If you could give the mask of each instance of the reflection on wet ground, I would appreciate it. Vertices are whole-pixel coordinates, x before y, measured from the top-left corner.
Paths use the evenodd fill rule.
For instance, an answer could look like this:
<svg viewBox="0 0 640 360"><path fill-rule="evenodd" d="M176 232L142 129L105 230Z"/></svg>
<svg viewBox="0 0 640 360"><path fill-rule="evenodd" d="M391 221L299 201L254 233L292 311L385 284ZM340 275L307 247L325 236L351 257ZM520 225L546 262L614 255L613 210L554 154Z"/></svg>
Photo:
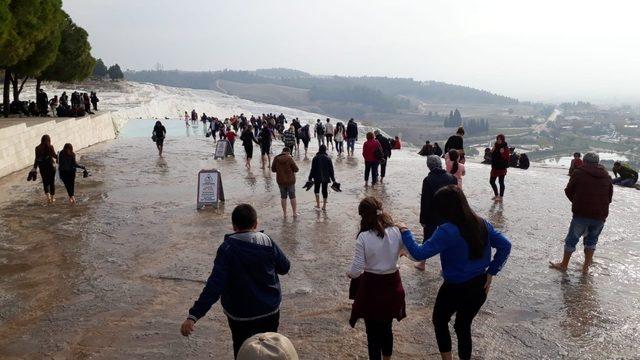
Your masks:
<svg viewBox="0 0 640 360"><path fill-rule="evenodd" d="M348 282L344 274L351 260L358 223L356 207L359 199L368 194L380 196L395 218L418 229L419 191L426 168L424 159L404 151L394 152L388 166L386 184L374 189L363 187L361 158L335 160L336 176L344 191L330 194L327 213L313 211L313 194L298 187L299 220L282 220L275 175L261 169L256 158L250 171L244 168L244 153L238 146L236 159L213 161L211 140L201 136L166 139L164 159L158 158L151 139L121 139L81 151L81 161L93 171L93 177L78 180L78 206L66 206L61 185L56 206L44 206L40 186L25 182L26 170L0 180L0 317L0 359L73 358L122 359L231 358L230 334L218 304L198 325L196 334L187 340L179 335L178 328L210 270L212 259L224 233L230 232L230 212L237 203L250 202L258 208L262 226L292 259L292 272L283 278L282 332L291 338L303 359L353 359L366 357L365 334L361 323L355 330L347 326L350 304L347 298ZM464 187L474 208L507 234L514 243L511 259L495 282L488 301L474 323L475 355L486 359L545 358L597 359L610 358L638 358L637 335L640 324L640 230L635 217L640 200L637 190L617 189L591 274L582 277L579 252L566 275L546 268L547 260L559 258L570 217L570 204L564 199L565 171L549 169L511 170L507 178L507 194L503 204L492 203L487 166L468 163ZM406 258L401 261L401 272L407 293L408 318L394 325L396 358L438 358L430 317L440 280L438 259L427 260L427 272L417 272ZM217 209L195 210L195 178L201 168L221 169L227 203ZM305 181L311 162L300 160L299 186Z"/></svg>

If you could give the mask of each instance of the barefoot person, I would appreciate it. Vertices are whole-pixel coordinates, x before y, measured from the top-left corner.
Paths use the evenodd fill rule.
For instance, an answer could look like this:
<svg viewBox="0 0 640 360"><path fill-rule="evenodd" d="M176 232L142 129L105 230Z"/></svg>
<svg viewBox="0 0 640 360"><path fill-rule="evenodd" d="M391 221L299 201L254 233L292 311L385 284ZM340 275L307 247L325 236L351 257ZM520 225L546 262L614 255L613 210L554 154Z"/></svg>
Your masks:
<svg viewBox="0 0 640 360"><path fill-rule="evenodd" d="M251 167L251 160L253 156L253 143L260 145L254 134L253 129L251 125L250 125L245 128L240 137L241 142L242 140L242 145L244 149L246 154L246 158L245 167L250 170Z"/></svg>
<svg viewBox="0 0 640 360"><path fill-rule="evenodd" d="M434 196L437 191L446 186L457 184L457 180L453 175L442 169L441 157L434 155L427 156L427 165L430 172L423 180L422 186L420 208L420 214L419 219L423 229L423 239L429 239L433 234L437 227L441 224L441 220L437 215L437 210L434 204ZM415 268L422 271L425 270L425 260L415 263Z"/></svg>
<svg viewBox="0 0 640 360"><path fill-rule="evenodd" d="M33 171L39 168L45 194L47 198L47 202L50 204L55 202L55 174L56 170L54 162L58 158L52 145L49 135L42 135L41 142L35 149L35 158L33 167Z"/></svg>
<svg viewBox="0 0 640 360"><path fill-rule="evenodd" d="M156 121L154 128L152 132L152 137L154 140L156 144L159 154L160 157L162 157L163 147L163 143L166 136L166 129L162 124L160 121Z"/></svg>
<svg viewBox="0 0 640 360"><path fill-rule="evenodd" d="M287 198L291 199L290 200L292 211L292 215L295 219L297 216L297 210L295 188L296 179L295 174L299 169L290 153L290 149L286 147L282 149L282 153L276 156L273 160L271 170L276 173L276 180L280 190L283 215L286 220L287 216Z"/></svg>
<svg viewBox="0 0 640 360"><path fill-rule="evenodd" d="M181 326L182 336L188 336L194 331L195 323L204 316L220 298L223 310L227 317L233 342L234 357L236 357L241 346L245 340L258 333L278 332L280 313L281 289L278 275L285 275L289 271L290 263L286 256L269 236L256 230L258 225L257 213L251 205L241 204L234 209L231 215L234 233L225 236L223 243L218 248L212 271L202 292L190 310L188 317Z"/></svg>
<svg viewBox="0 0 640 360"><path fill-rule="evenodd" d="M69 197L69 204L76 204L75 193L75 187L76 169L79 168L86 170L84 166L78 164L76 160L76 156L73 150L73 146L69 143L66 143L58 156L59 170L58 168L60 178L64 184Z"/></svg>
<svg viewBox="0 0 640 360"><path fill-rule="evenodd" d="M584 155L582 166L574 169L565 191L567 198L571 201L573 216L565 242L563 261L555 263L550 261L550 266L561 271L566 271L571 257L581 236L583 237L585 258L583 266L583 272L587 272L592 262L599 236L602 231L609 212L609 206L612 200L613 190L611 178L605 168L599 164L599 155L591 152Z"/></svg>
<svg viewBox="0 0 640 360"><path fill-rule="evenodd" d="M405 295L398 266L398 260L402 252L406 252L402 240L400 230L395 225L390 215L383 210L381 201L373 197L367 197L359 203L358 212L361 218L360 229L356 242L355 252L351 267L347 274L352 280L352 288L349 296L354 300L349 324L354 327L359 318L364 318L367 337L369 359L391 359L393 346L393 338L392 325L393 319L401 320L406 317L405 304Z"/></svg>
<svg viewBox="0 0 640 360"><path fill-rule="evenodd" d="M381 144L375 139L373 131L366 134L366 140L363 145L362 153L365 163L365 173L364 171L365 187L369 186L368 185L369 175L371 172L371 179L372 177L371 185L374 186L378 183L378 167L380 163L384 158L384 153Z"/></svg>
<svg viewBox="0 0 640 360"><path fill-rule="evenodd" d="M507 170L509 161L509 149L503 134L500 134L496 136L496 141L491 152L491 163L490 184L494 192L494 196L492 200L498 201L502 201L505 190L505 185L504 181L507 174ZM496 184L496 179L500 180L499 181L500 188L499 193Z"/></svg>
<svg viewBox="0 0 640 360"><path fill-rule="evenodd" d="M511 248L511 243L487 221L481 218L471 209L463 192L456 185L450 185L437 192L434 198L437 213L443 222L429 239L425 239L421 246L416 243L411 232L405 228L401 229L403 242L409 253L417 260L426 259L439 254L442 267L442 276L444 281L439 290L433 310L433 322L437 343L442 359L453 359L449 324L452 314L456 314L454 327L458 342L458 358L470 360L472 352L471 324L474 318L486 300L492 281L492 277L497 275L507 261ZM492 249L496 250L492 260Z"/></svg>
<svg viewBox="0 0 640 360"><path fill-rule="evenodd" d="M329 182L335 183L334 170L332 160L328 155L326 145L320 145L318 153L314 156L309 177L309 181L314 183L314 191L316 202L315 209L320 210L320 189L322 188L323 203L321 209L325 212L328 195L328 186Z"/></svg>
<svg viewBox="0 0 640 360"><path fill-rule="evenodd" d="M260 144L261 154L261 169L265 170L265 156L267 160L266 165L268 169L271 165L271 148L273 135L266 122L262 128L258 137L258 140Z"/></svg>

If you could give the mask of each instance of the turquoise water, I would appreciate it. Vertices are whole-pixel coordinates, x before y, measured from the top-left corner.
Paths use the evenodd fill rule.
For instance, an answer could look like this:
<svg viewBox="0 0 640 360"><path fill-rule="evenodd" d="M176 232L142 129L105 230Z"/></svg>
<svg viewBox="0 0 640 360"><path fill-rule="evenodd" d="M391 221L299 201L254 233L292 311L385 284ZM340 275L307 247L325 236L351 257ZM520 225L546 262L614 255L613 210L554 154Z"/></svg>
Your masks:
<svg viewBox="0 0 640 360"><path fill-rule="evenodd" d="M176 137L202 137L206 132L207 128L201 121L191 122L188 128L183 120L168 119L170 120L160 120L167 130L167 138ZM158 120L152 119L137 119L133 120L129 120L121 131L118 137L125 138L132 138L151 137L154 125Z"/></svg>

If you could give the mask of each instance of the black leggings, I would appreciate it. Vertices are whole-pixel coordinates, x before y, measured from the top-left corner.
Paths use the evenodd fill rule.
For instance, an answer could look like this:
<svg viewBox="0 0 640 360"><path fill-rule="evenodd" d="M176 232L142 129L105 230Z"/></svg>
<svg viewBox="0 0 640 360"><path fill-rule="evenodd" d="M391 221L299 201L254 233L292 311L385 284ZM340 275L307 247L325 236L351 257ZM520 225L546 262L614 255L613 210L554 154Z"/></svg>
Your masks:
<svg viewBox="0 0 640 360"><path fill-rule="evenodd" d="M387 320L383 321L379 320L365 319L365 324L368 343L368 352L370 360L380 360L384 356L392 356L393 344L392 320Z"/></svg>
<svg viewBox="0 0 640 360"><path fill-rule="evenodd" d="M69 197L70 197L74 196L74 192L75 182L76 173L75 169L72 171L60 171L60 177L65 186L67 192Z"/></svg>
<svg viewBox="0 0 640 360"><path fill-rule="evenodd" d="M472 350L471 325L474 318L486 300L486 294L484 287L487 275L483 274L463 283L455 284L444 282L441 286L438 293L434 307L432 320L434 325L435 335L440 353L451 352L451 339L448 324L453 314L456 313L456 317L454 327L458 341L458 355L460 359L470 359Z"/></svg>
<svg viewBox="0 0 640 360"><path fill-rule="evenodd" d="M42 178L43 186L45 194L55 195L55 169L52 165L50 166L44 165L46 166L39 166L40 174Z"/></svg>
<svg viewBox="0 0 640 360"><path fill-rule="evenodd" d="M386 174L386 170L387 160L389 159L385 159L385 161L381 162L380 165L380 177L383 178L384 178Z"/></svg>
<svg viewBox="0 0 640 360"><path fill-rule="evenodd" d="M499 180L500 190L499 194L501 197L504 196L505 189L505 185L504 181L505 177L503 174L503 176L495 177L490 177L490 183L495 195L498 196L498 189L496 185L496 179L498 179Z"/></svg>
<svg viewBox="0 0 640 360"><path fill-rule="evenodd" d="M272 315L254 320L242 321L234 320L228 317L228 323L231 331L234 353L234 358L237 357L238 352L244 341L256 334L268 332L278 332L280 313L278 312Z"/></svg>
<svg viewBox="0 0 640 360"><path fill-rule="evenodd" d="M326 182L321 182L323 183L318 182L314 182L314 194L319 194L320 192L320 188L322 185L322 195L324 199L328 198L328 183Z"/></svg>

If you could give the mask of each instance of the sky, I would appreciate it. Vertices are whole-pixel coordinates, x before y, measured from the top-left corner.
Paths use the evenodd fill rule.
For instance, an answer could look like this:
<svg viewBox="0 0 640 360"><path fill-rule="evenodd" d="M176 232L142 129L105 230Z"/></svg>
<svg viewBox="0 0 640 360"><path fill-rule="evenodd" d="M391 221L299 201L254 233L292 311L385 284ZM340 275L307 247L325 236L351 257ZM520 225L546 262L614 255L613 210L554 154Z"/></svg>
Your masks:
<svg viewBox="0 0 640 360"><path fill-rule="evenodd" d="M599 103L640 102L640 1L542 0L319 0L315 1L301 0L63 0L63 6L73 20L89 32L94 56L103 59L106 64L119 63L123 69L153 69L158 62L166 69L197 70L252 70L260 68L287 67L321 75L335 75L409 77L419 80L434 80L474 87L524 100L543 101L566 101L585 100Z"/></svg>

